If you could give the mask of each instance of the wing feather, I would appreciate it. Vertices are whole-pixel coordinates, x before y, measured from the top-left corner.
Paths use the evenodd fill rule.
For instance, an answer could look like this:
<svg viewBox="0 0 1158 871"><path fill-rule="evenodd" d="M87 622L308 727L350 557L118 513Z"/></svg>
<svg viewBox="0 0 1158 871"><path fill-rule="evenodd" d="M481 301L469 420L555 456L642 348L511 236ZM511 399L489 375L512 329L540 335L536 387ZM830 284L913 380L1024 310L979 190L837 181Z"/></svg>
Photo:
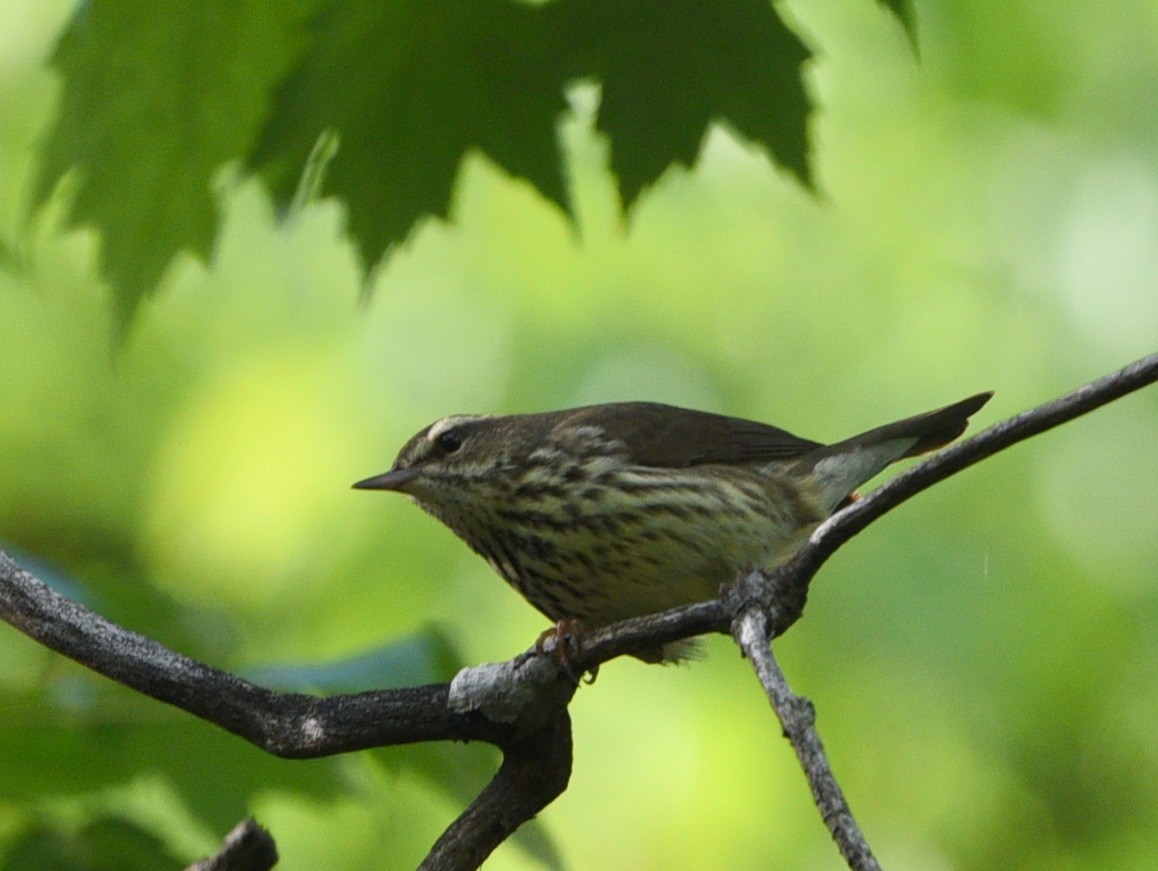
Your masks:
<svg viewBox="0 0 1158 871"><path fill-rule="evenodd" d="M676 468L715 463L742 463L796 458L820 447L819 443L798 437L786 431L766 424L655 403L633 402L584 407L571 410L558 423L567 426L590 426L602 428L606 436L622 442L632 461L640 465L662 468Z"/></svg>

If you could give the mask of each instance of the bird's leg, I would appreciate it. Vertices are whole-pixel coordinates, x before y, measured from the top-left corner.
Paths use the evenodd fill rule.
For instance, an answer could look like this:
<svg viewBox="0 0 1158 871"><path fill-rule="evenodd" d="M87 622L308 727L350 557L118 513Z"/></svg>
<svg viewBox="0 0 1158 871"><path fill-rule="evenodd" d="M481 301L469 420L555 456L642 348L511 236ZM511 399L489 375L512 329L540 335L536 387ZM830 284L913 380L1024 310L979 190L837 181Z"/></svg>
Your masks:
<svg viewBox="0 0 1158 871"><path fill-rule="evenodd" d="M585 678L582 672L577 672L574 661L581 651L581 637L585 627L579 619L564 618L557 621L555 625L542 632L536 640L534 647L536 653L542 655L553 655L560 665L577 684L582 681L588 684L593 683L598 673L598 667L591 670Z"/></svg>

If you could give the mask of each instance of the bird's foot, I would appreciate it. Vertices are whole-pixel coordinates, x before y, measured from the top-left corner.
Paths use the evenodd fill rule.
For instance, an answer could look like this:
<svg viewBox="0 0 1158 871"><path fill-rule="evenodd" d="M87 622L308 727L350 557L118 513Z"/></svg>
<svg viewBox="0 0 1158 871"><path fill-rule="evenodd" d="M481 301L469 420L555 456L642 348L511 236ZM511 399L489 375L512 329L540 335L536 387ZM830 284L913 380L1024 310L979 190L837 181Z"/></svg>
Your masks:
<svg viewBox="0 0 1158 871"><path fill-rule="evenodd" d="M560 620L552 627L541 633L535 642L534 649L538 655L553 655L558 663L577 684L581 682L589 684L594 682L598 673L598 665L585 673L578 669L575 661L581 653L581 638L584 628L581 620L565 618Z"/></svg>

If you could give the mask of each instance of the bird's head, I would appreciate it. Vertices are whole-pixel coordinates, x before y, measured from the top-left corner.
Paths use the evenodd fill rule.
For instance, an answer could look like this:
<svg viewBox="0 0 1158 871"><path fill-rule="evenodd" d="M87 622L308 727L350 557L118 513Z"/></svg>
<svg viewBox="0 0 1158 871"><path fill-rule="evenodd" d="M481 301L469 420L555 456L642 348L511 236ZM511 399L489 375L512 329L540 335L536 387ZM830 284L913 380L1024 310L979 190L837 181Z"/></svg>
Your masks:
<svg viewBox="0 0 1158 871"><path fill-rule="evenodd" d="M451 489L461 493L472 481L491 475L505 462L509 452L502 435L501 418L487 415L452 415L438 420L417 433L403 446L389 471L353 484L355 489L387 490L401 492L423 502L439 501L439 494Z"/></svg>

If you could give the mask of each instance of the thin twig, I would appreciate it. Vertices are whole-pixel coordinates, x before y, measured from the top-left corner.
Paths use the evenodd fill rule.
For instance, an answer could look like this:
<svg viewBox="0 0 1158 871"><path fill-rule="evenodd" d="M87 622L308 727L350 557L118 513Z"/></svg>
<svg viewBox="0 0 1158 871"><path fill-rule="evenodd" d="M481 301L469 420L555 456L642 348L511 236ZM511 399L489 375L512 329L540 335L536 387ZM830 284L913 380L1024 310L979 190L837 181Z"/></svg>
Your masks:
<svg viewBox="0 0 1158 871"><path fill-rule="evenodd" d="M746 656L750 660L788 739L791 743L809 782L816 806L850 868L854 871L880 871L880 867L852 814L841 789L830 767L815 725L815 709L810 701L793 693L771 651L767 619L761 609L751 608L740 615L735 624L734 637Z"/></svg>
<svg viewBox="0 0 1158 871"><path fill-rule="evenodd" d="M809 542L786 567L811 577L838 548L872 522L911 497L944 479L998 452L1085 414L1121 397L1158 381L1158 352L1132 363L1115 372L1080 387L1063 396L998 423L972 437L958 441L891 479L862 499L830 518L812 535Z"/></svg>
<svg viewBox="0 0 1158 871"><path fill-rule="evenodd" d="M899 474L820 525L794 557L776 570L778 595L791 597L796 607L786 607L783 597L776 604L771 635L778 638L801 616L809 582L826 560L843 544L887 512L936 483L996 453L1067 422L1158 381L1158 354L1152 354L1055 399L994 425L972 437L958 441ZM617 655L710 632L730 633L733 619L751 603L735 600L735 588L726 592L724 598L616 623L584 634L582 654L575 664L589 669ZM755 592L769 589L767 580Z"/></svg>

